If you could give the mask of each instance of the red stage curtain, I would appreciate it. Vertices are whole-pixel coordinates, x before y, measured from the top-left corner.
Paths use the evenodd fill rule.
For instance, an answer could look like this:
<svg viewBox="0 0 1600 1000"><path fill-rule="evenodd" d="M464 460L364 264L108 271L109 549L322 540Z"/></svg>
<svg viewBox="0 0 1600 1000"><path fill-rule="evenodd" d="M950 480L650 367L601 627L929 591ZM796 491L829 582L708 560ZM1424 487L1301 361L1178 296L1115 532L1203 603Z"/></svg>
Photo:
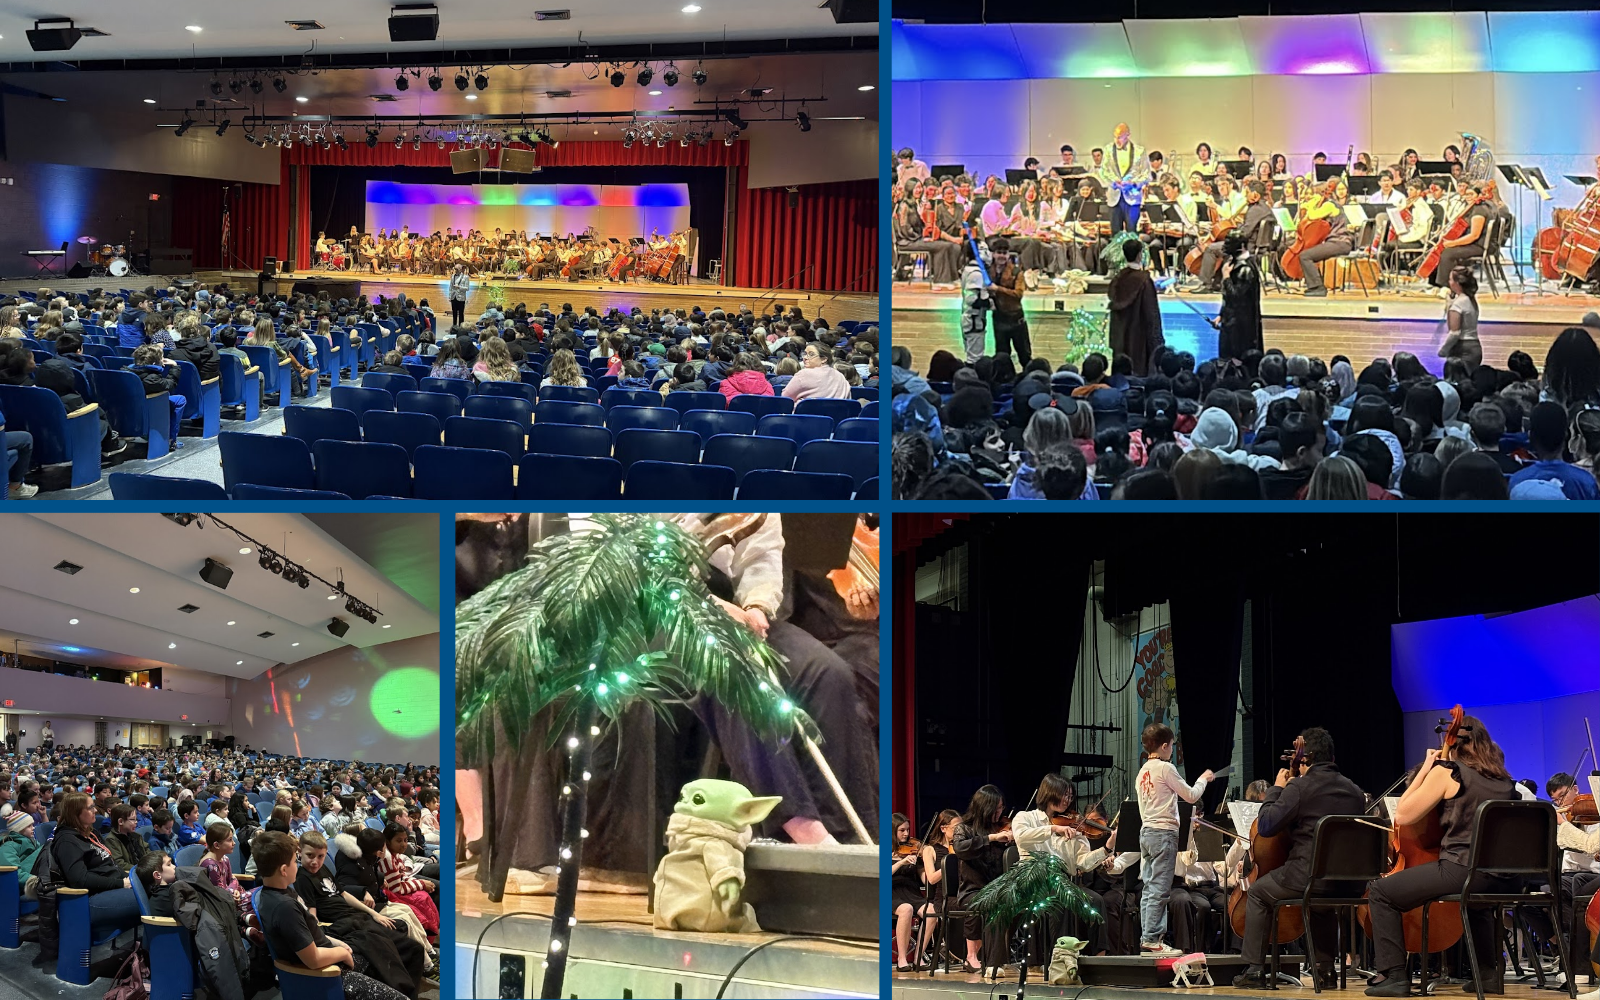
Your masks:
<svg viewBox="0 0 1600 1000"><path fill-rule="evenodd" d="M731 280L734 285L767 288L786 282L782 287L874 293L878 286L878 220L879 186L874 179L800 186L797 207L788 207L789 193L783 188L746 189L747 171L741 167L733 241L735 262ZM804 274L793 276L809 265Z"/></svg>
<svg viewBox="0 0 1600 1000"><path fill-rule="evenodd" d="M210 178L175 177L173 185L173 245L191 247L194 252L194 267L201 268L245 267L258 270L265 256L274 256L281 260L287 259L289 209L288 166L281 167L281 182L277 185L242 183L229 201L231 234L229 250L232 256L225 260L219 243L224 193L234 183Z"/></svg>
<svg viewBox="0 0 1600 1000"><path fill-rule="evenodd" d="M681 147L674 142L663 148L638 143L625 149L621 141L565 141L555 148L542 145L537 148L536 163L541 166L560 167L611 166L672 166L717 167L742 166L748 162L748 145L740 141L728 147L719 142ZM297 145L285 151L285 157L292 165L335 165L449 167L449 149L439 149L436 143L424 143L421 149L413 149L409 142L397 149L391 140L368 148L363 138L351 142L349 149ZM526 175L526 183L538 183L537 175ZM491 163L498 162L498 152L491 152Z"/></svg>

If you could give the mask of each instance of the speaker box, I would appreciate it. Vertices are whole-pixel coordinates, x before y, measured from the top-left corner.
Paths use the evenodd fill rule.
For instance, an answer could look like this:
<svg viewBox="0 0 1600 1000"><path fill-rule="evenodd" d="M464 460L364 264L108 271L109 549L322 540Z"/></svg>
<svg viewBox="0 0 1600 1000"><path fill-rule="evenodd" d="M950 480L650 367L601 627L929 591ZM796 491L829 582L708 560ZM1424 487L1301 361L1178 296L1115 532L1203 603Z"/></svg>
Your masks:
<svg viewBox="0 0 1600 1000"><path fill-rule="evenodd" d="M451 168L453 174L469 173L483 170L487 163L487 150L480 149L472 149L458 150L450 152Z"/></svg>
<svg viewBox="0 0 1600 1000"><path fill-rule="evenodd" d="M350 625L338 618L332 618L327 627L328 631L336 637L342 638L348 631Z"/></svg>
<svg viewBox="0 0 1600 1000"><path fill-rule="evenodd" d="M35 51L62 51L71 49L82 36L82 32L73 26L54 28L36 28L27 30L26 34L31 48Z"/></svg>
<svg viewBox="0 0 1600 1000"><path fill-rule="evenodd" d="M234 572L227 566L207 557L199 573L201 579L205 582L220 589L226 590Z"/></svg>
<svg viewBox="0 0 1600 1000"><path fill-rule="evenodd" d="M869 0L828 0L827 5L832 13L836 23L855 23L874 22L878 20L879 14L877 5Z"/></svg>
<svg viewBox="0 0 1600 1000"><path fill-rule="evenodd" d="M81 262L74 263L67 273L67 277L72 278L84 278L90 276L90 270L86 264Z"/></svg>
<svg viewBox="0 0 1600 1000"><path fill-rule="evenodd" d="M536 169L535 162L536 155L533 149L502 148L500 156L500 167L502 171L526 173L532 172Z"/></svg>
<svg viewBox="0 0 1600 1000"><path fill-rule="evenodd" d="M278 273L278 262L277 258L270 256L266 256L262 268L262 274L268 277L275 277Z"/></svg>
<svg viewBox="0 0 1600 1000"><path fill-rule="evenodd" d="M388 19L388 25L391 42L433 41L437 38L439 19L436 7L430 3L425 5L400 5L392 8L393 12Z"/></svg>

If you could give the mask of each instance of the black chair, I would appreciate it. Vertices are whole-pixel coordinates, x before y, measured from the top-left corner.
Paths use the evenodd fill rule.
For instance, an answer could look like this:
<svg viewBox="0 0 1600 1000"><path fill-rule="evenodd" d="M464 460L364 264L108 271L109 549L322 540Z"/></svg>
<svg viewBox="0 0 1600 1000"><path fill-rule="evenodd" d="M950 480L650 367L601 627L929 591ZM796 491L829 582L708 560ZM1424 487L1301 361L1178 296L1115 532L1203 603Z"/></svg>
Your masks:
<svg viewBox="0 0 1600 1000"><path fill-rule="evenodd" d="M1469 908L1489 904L1500 910L1510 907L1539 907L1548 909L1552 926L1558 929L1555 939L1562 972L1566 975L1569 997L1576 998L1576 983L1566 950L1565 936L1558 932L1561 925L1558 896L1552 892L1485 893L1469 891L1474 877L1480 873L1501 876L1543 876L1550 887L1558 886L1557 820L1553 806L1548 801L1491 800L1481 803L1474 817L1468 869L1461 892L1442 897L1436 902L1456 902L1460 905L1462 925L1470 939ZM1479 970L1476 950L1468 940L1467 947L1478 999L1483 1000L1483 970ZM1423 910L1422 937L1427 938L1428 910ZM1424 966L1420 994L1427 994L1427 970Z"/></svg>
<svg viewBox="0 0 1600 1000"><path fill-rule="evenodd" d="M952 925L951 917L964 918L969 912L959 905L956 899L959 893L959 858L951 852L943 860L941 882L945 887L944 900L940 910L940 932L937 951L945 953L949 950L946 945ZM936 973L938 962L930 960L929 971L930 978ZM949 957L957 958L964 968L965 955L953 955Z"/></svg>
<svg viewBox="0 0 1600 1000"><path fill-rule="evenodd" d="M1278 911L1283 906L1297 905L1301 908L1307 943L1307 963L1311 966L1314 992L1321 992L1315 969L1317 951L1312 930L1311 912L1318 909L1354 910L1367 902L1365 896L1341 896L1313 895L1313 888L1332 882L1358 883L1362 886L1388 872L1387 853L1390 829L1366 816L1323 816L1315 826L1309 879L1301 898L1278 901L1272 909L1267 941L1276 942ZM1345 988L1346 978L1342 933L1336 940L1334 951L1341 991ZM1272 988L1276 990L1280 964L1279 949L1274 942Z"/></svg>

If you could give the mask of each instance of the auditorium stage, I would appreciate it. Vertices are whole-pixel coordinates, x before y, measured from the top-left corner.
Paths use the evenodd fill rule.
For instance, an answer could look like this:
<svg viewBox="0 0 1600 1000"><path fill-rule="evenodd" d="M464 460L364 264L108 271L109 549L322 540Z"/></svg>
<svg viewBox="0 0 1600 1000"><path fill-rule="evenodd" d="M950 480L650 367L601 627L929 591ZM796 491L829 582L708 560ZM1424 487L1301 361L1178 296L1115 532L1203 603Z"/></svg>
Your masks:
<svg viewBox="0 0 1600 1000"><path fill-rule="evenodd" d="M1404 351L1416 354L1431 373L1442 374L1442 362L1436 354L1444 339L1443 299L1383 290L1364 297L1358 287L1320 299L1266 290L1263 301L1265 347L1327 359L1339 354L1349 357L1358 372L1368 360ZM1478 296L1481 309L1480 332L1486 363L1503 368L1511 351L1525 350L1541 369L1550 343L1565 327L1579 325L1585 312L1600 310L1600 298L1574 293L1501 292L1496 298L1483 286ZM942 348L961 356L958 293L931 292L926 284L901 284L892 287L893 343L911 348L917 370L925 370L928 356ZM1072 311L1083 308L1102 314L1106 306L1105 294L1066 295L1043 289L1024 297L1034 352L1059 365L1066 355L1066 335ZM1166 342L1175 349L1191 351L1200 362L1216 356L1217 332L1190 305L1209 318L1220 310L1220 294L1165 293L1159 297ZM1600 327L1589 333L1600 339Z"/></svg>
<svg viewBox="0 0 1600 1000"><path fill-rule="evenodd" d="M1279 991L1234 989L1224 983L1208 988L1132 988L1108 986L1081 986L1057 987L1041 984L1030 975L1025 992L1026 997L1068 1000L1152 1000L1159 997L1203 995L1238 998L1282 998L1286 996L1313 996L1309 986L1298 988L1285 984ZM931 979L924 973L921 977L895 974L892 979L892 1000L1014 1000L1017 996L1016 977L997 983L988 983L975 976L937 976ZM1509 1000L1566 997L1565 991L1536 990L1532 984L1523 985L1506 982L1505 997ZM1365 981L1351 976L1345 990L1324 990L1316 996L1339 1000L1364 1000ZM1441 985L1435 995L1463 997L1458 984Z"/></svg>
<svg viewBox="0 0 1600 1000"><path fill-rule="evenodd" d="M716 997L728 973L752 949L784 937L778 934L704 934L653 930L645 896L579 892L564 993L584 997ZM550 915L554 897L506 895L500 904L490 902L475 879L457 879L455 990L458 997L538 996L549 920L521 916L495 921L506 914ZM875 942L862 942L860 947L826 941L787 940L758 951L744 963L723 996L769 998L876 997L880 994L879 947ZM482 936L474 988L473 960Z"/></svg>

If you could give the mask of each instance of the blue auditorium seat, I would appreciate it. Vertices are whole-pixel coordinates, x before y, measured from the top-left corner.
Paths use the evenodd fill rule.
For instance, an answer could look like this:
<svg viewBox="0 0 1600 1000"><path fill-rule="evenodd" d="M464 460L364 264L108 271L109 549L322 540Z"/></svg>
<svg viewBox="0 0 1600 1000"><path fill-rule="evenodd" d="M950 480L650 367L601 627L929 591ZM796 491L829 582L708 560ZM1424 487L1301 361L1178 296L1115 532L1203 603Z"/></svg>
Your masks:
<svg viewBox="0 0 1600 1000"><path fill-rule="evenodd" d="M728 466L734 469L741 483L746 472L755 469L778 469L787 471L792 467L796 451L796 444L791 439L750 435L736 435L720 434L712 437L706 444L701 460L703 464Z"/></svg>
<svg viewBox="0 0 1600 1000"><path fill-rule="evenodd" d="M860 416L861 404L853 399L809 398L800 400L796 405L794 412L798 414L829 416L835 424L843 420Z"/></svg>
<svg viewBox="0 0 1600 1000"><path fill-rule="evenodd" d="M876 401L879 397L879 391L877 387L865 386L853 386L851 389L851 398L857 400Z"/></svg>
<svg viewBox="0 0 1600 1000"><path fill-rule="evenodd" d="M432 414L441 424L450 417L457 416L461 413L461 402L454 394L422 391L413 392L403 391L396 395L396 409L401 412L423 412Z"/></svg>
<svg viewBox="0 0 1600 1000"><path fill-rule="evenodd" d="M860 416L864 418L871 418L876 419L878 415L879 402L875 399L864 403Z"/></svg>
<svg viewBox="0 0 1600 1000"><path fill-rule="evenodd" d="M168 502L188 505L197 509L212 509L203 505L227 504L228 495L221 485L204 480L111 471L108 478L114 500L137 502Z"/></svg>
<svg viewBox="0 0 1600 1000"><path fill-rule="evenodd" d="M739 500L757 503L788 502L836 502L850 500L855 487L848 475L797 472L763 469L747 472L739 487Z"/></svg>
<svg viewBox="0 0 1600 1000"><path fill-rule="evenodd" d="M253 367L247 374L245 363L235 356L222 353L219 357L220 373L220 406L225 407L243 407L243 420L248 422L259 418L262 371Z"/></svg>
<svg viewBox="0 0 1600 1000"><path fill-rule="evenodd" d="M662 405L662 398L659 392L646 389L622 389L613 387L604 389L601 395L601 405L607 410L620 405L645 407Z"/></svg>
<svg viewBox="0 0 1600 1000"><path fill-rule="evenodd" d="M391 443L403 446L412 457L417 448L423 445L438 445L441 440L442 429L440 421L430 413L371 410L364 414L361 423L363 439L370 442Z"/></svg>
<svg viewBox="0 0 1600 1000"><path fill-rule="evenodd" d="M309 334L309 339L316 348L315 365L318 371L327 381L330 387L337 387L341 385L342 366L340 360L342 353L338 346L331 343L330 338L321 335Z"/></svg>
<svg viewBox="0 0 1600 1000"><path fill-rule="evenodd" d="M151 983L148 1000L186 1000L193 997L197 957L192 934L174 918L155 917L152 913L149 899L142 882L135 874L129 880L141 914L141 942L149 954Z"/></svg>
<svg viewBox="0 0 1600 1000"><path fill-rule="evenodd" d="M422 391L441 392L452 394L462 403L472 394L473 386L472 380L468 379L437 377L429 377L420 380L419 386Z"/></svg>
<svg viewBox="0 0 1600 1000"><path fill-rule="evenodd" d="M399 374L387 372L368 371L362 375L360 386L382 389L387 391L393 395L403 391L416 391L418 387L417 379L408 374Z"/></svg>
<svg viewBox="0 0 1600 1000"><path fill-rule="evenodd" d="M542 402L546 400L558 400L572 402L599 403L599 394L597 390L591 387L580 387L550 384L546 383L539 386L538 393L538 400Z"/></svg>
<svg viewBox="0 0 1600 1000"><path fill-rule="evenodd" d="M241 503L258 504L275 509L290 509L283 506L285 501L305 501L314 502L329 501L350 502L352 498L342 493L312 489L298 489L248 484L238 484L232 491L235 502Z"/></svg>
<svg viewBox="0 0 1600 1000"><path fill-rule="evenodd" d="M143 384L135 374L122 370L91 370L86 373L99 405L105 412L113 430L121 437L147 440L147 458L154 459L166 456L170 452L171 406L168 394L164 392L146 396Z"/></svg>
<svg viewBox="0 0 1600 1000"><path fill-rule="evenodd" d="M680 421L680 429L694 431L702 437L702 445L716 434L735 434L748 435L756 433L757 419L752 413L713 409L709 410L691 410L684 414Z"/></svg>
<svg viewBox="0 0 1600 1000"><path fill-rule="evenodd" d="M528 436L527 452L589 457L611 457L613 439L610 431L603 427L557 423L535 423Z"/></svg>
<svg viewBox="0 0 1600 1000"><path fill-rule="evenodd" d="M274 401L274 405L286 405L290 399L292 386L292 365L287 358L279 359L273 348L265 346L241 345L242 349L250 359L252 366L257 367L263 379L264 391L268 397L277 397Z"/></svg>
<svg viewBox="0 0 1600 1000"><path fill-rule="evenodd" d="M794 465L795 471L841 473L851 476L857 486L878 475L878 443L871 443L830 440L811 442L801 448Z"/></svg>
<svg viewBox="0 0 1600 1000"><path fill-rule="evenodd" d="M177 364L179 375L177 393L184 396L186 401L181 415L183 420L196 420L200 421L203 438L214 438L219 431L221 399L220 376L204 382L200 380L197 369L191 362L179 360Z"/></svg>
<svg viewBox="0 0 1600 1000"><path fill-rule="evenodd" d="M622 465L625 472L636 462L642 460L651 460L694 464L698 462L701 449L700 435L688 431L635 428L622 430L616 434L614 456Z"/></svg>
<svg viewBox="0 0 1600 1000"><path fill-rule="evenodd" d="M509 456L498 450L424 445L417 448L413 456L414 474L413 494L418 499L467 502L510 501L514 499L513 464Z"/></svg>
<svg viewBox="0 0 1600 1000"><path fill-rule="evenodd" d="M225 489L236 497L235 486L242 483L306 490L315 489L315 476L310 448L306 441L294 436L259 434L224 431L218 434Z"/></svg>
<svg viewBox="0 0 1600 1000"><path fill-rule="evenodd" d="M349 410L356 414L358 425L363 414L371 410L394 410L394 396L386 389L351 385L334 385L331 390L331 404L333 408Z"/></svg>
<svg viewBox="0 0 1600 1000"><path fill-rule="evenodd" d="M320 440L328 439L348 441L362 441L359 419L354 411L342 408L295 404L283 408L284 426L285 435L302 440L309 446Z"/></svg>
<svg viewBox="0 0 1600 1000"><path fill-rule="evenodd" d="M857 489L857 498L862 499L879 499L879 477L875 476L859 485Z"/></svg>
<svg viewBox="0 0 1600 1000"><path fill-rule="evenodd" d="M488 381L480 384L476 395L483 396L505 396L525 399L532 406L538 402L538 388L536 384L530 384L523 382Z"/></svg>
<svg viewBox="0 0 1600 1000"><path fill-rule="evenodd" d="M601 364L595 367L589 378L591 383L603 396L608 391L616 387L620 376L603 374L605 365Z"/></svg>
<svg viewBox="0 0 1600 1000"><path fill-rule="evenodd" d="M721 392L696 391L675 391L664 396L664 404L678 410L681 414L693 410L710 410L721 411L726 409L726 399Z"/></svg>
<svg viewBox="0 0 1600 1000"><path fill-rule="evenodd" d="M463 412L463 416L514 421L522 427L524 434L532 427L534 404L525 398L500 395L474 395L466 400Z"/></svg>
<svg viewBox="0 0 1600 1000"><path fill-rule="evenodd" d="M825 416L813 414L796 414L770 414L759 418L755 434L766 436L788 438L795 442L797 448L812 440L826 440L833 434L834 423Z"/></svg>
<svg viewBox="0 0 1600 1000"><path fill-rule="evenodd" d="M524 455L519 465L517 496L519 501L533 503L585 503L610 501L620 497L623 475L622 465L616 459L542 454Z"/></svg>
<svg viewBox="0 0 1600 1000"><path fill-rule="evenodd" d="M342 493L357 501L372 496L411 497L411 474L409 456L405 448L397 444L324 439L317 441L312 448L315 461L317 489Z"/></svg>
<svg viewBox="0 0 1600 1000"><path fill-rule="evenodd" d="M97 405L89 404L69 415L59 395L49 389L24 385L0 385L0 411L5 414L8 430L29 432L34 438L33 464L37 467L52 466L70 467L69 487L74 488L97 482L100 477L100 446L101 435Z"/></svg>
<svg viewBox="0 0 1600 1000"><path fill-rule="evenodd" d="M635 428L665 430L678 430L680 418L677 410L661 406L648 406L616 405L606 412L606 426L614 435L622 431Z"/></svg>
<svg viewBox="0 0 1600 1000"><path fill-rule="evenodd" d="M535 422L543 421L594 426L604 426L604 410L599 404L547 399L542 399L535 408Z"/></svg>
<svg viewBox="0 0 1600 1000"><path fill-rule="evenodd" d="M444 445L453 447L495 449L504 452L513 461L519 460L526 451L522 426L515 421L476 417L450 417L444 424Z"/></svg>
<svg viewBox="0 0 1600 1000"><path fill-rule="evenodd" d="M624 491L630 500L660 501L664 503L699 504L731 502L734 498L735 470L726 467L640 459L627 469Z"/></svg>
<svg viewBox="0 0 1600 1000"><path fill-rule="evenodd" d="M846 419L840 422L835 429L834 436L835 440L868 442L877 443L880 439L878 420L874 418L866 418L856 417Z"/></svg>
<svg viewBox="0 0 1600 1000"><path fill-rule="evenodd" d="M752 413L758 417L775 413L792 413L795 409L793 400L779 395L770 396L753 394L736 394L728 403L727 409L734 411Z"/></svg>

